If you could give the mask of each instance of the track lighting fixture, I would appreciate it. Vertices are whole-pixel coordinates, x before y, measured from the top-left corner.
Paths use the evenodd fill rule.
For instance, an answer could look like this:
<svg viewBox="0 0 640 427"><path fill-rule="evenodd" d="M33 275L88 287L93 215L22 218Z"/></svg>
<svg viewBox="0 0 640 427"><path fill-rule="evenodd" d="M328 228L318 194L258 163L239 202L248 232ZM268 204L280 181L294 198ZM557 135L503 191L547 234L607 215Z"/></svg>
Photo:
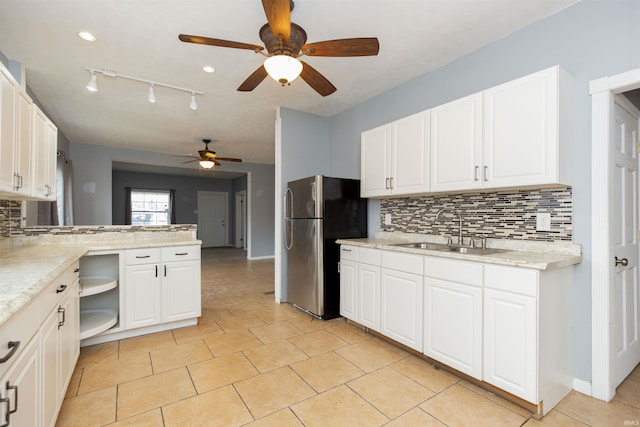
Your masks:
<svg viewBox="0 0 640 427"><path fill-rule="evenodd" d="M150 103L156 103L156 97L154 87L159 86L181 91L191 93L190 109L195 110L199 109L196 100L196 95L204 95L203 92L158 82L120 74L107 70L100 70L92 68L84 68L91 73L90 80L86 86L88 90L95 92L98 90L97 85L96 73L101 73L103 76L115 78L122 78L142 82L149 85L148 97L147 98Z"/></svg>
<svg viewBox="0 0 640 427"><path fill-rule="evenodd" d="M91 71L91 75L90 80L86 86L86 89L92 92L96 92L98 91L97 84L97 80L94 71Z"/></svg>

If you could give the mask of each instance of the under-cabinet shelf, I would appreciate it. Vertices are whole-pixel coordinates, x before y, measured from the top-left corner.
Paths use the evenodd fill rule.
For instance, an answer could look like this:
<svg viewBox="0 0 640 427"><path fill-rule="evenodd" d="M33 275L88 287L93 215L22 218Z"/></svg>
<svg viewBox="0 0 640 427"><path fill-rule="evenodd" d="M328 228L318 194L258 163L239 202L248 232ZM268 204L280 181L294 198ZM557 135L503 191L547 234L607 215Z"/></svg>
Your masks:
<svg viewBox="0 0 640 427"><path fill-rule="evenodd" d="M118 314L116 311L104 309L92 309L88 310L80 310L80 339L82 340L94 336L111 328L118 322Z"/></svg>
<svg viewBox="0 0 640 427"><path fill-rule="evenodd" d="M80 298L85 297L102 293L118 287L118 280L112 277L102 276L94 276L92 277L80 277Z"/></svg>

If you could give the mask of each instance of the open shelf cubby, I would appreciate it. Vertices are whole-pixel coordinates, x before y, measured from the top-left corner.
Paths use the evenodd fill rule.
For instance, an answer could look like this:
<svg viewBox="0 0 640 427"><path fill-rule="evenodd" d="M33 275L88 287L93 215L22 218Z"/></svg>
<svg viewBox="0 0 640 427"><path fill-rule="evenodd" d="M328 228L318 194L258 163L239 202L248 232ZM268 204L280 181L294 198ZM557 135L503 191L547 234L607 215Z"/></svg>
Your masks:
<svg viewBox="0 0 640 427"><path fill-rule="evenodd" d="M80 259L80 340L94 336L119 326L120 297L119 276L120 253L106 253L94 254L90 253Z"/></svg>

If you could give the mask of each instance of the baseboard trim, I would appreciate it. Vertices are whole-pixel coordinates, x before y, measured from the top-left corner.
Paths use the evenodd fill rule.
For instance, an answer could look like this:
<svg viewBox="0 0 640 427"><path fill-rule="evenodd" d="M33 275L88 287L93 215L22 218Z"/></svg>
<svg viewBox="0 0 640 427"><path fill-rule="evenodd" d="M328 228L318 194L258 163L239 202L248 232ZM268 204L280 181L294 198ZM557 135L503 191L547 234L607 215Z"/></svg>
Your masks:
<svg viewBox="0 0 640 427"><path fill-rule="evenodd" d="M587 381L575 378L573 380L573 388L574 390L586 395L591 396L592 396L592 383Z"/></svg>

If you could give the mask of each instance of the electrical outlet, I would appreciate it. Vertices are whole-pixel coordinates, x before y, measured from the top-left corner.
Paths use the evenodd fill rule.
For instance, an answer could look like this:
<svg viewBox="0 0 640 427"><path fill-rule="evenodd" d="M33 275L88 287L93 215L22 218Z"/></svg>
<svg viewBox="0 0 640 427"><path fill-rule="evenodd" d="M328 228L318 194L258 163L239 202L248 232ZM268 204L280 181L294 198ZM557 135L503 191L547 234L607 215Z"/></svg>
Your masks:
<svg viewBox="0 0 640 427"><path fill-rule="evenodd" d="M384 221L385 225L392 225L392 218L390 213L387 213L386 212Z"/></svg>
<svg viewBox="0 0 640 427"><path fill-rule="evenodd" d="M551 215L552 214L548 213L539 212L536 216L536 231L551 231Z"/></svg>

